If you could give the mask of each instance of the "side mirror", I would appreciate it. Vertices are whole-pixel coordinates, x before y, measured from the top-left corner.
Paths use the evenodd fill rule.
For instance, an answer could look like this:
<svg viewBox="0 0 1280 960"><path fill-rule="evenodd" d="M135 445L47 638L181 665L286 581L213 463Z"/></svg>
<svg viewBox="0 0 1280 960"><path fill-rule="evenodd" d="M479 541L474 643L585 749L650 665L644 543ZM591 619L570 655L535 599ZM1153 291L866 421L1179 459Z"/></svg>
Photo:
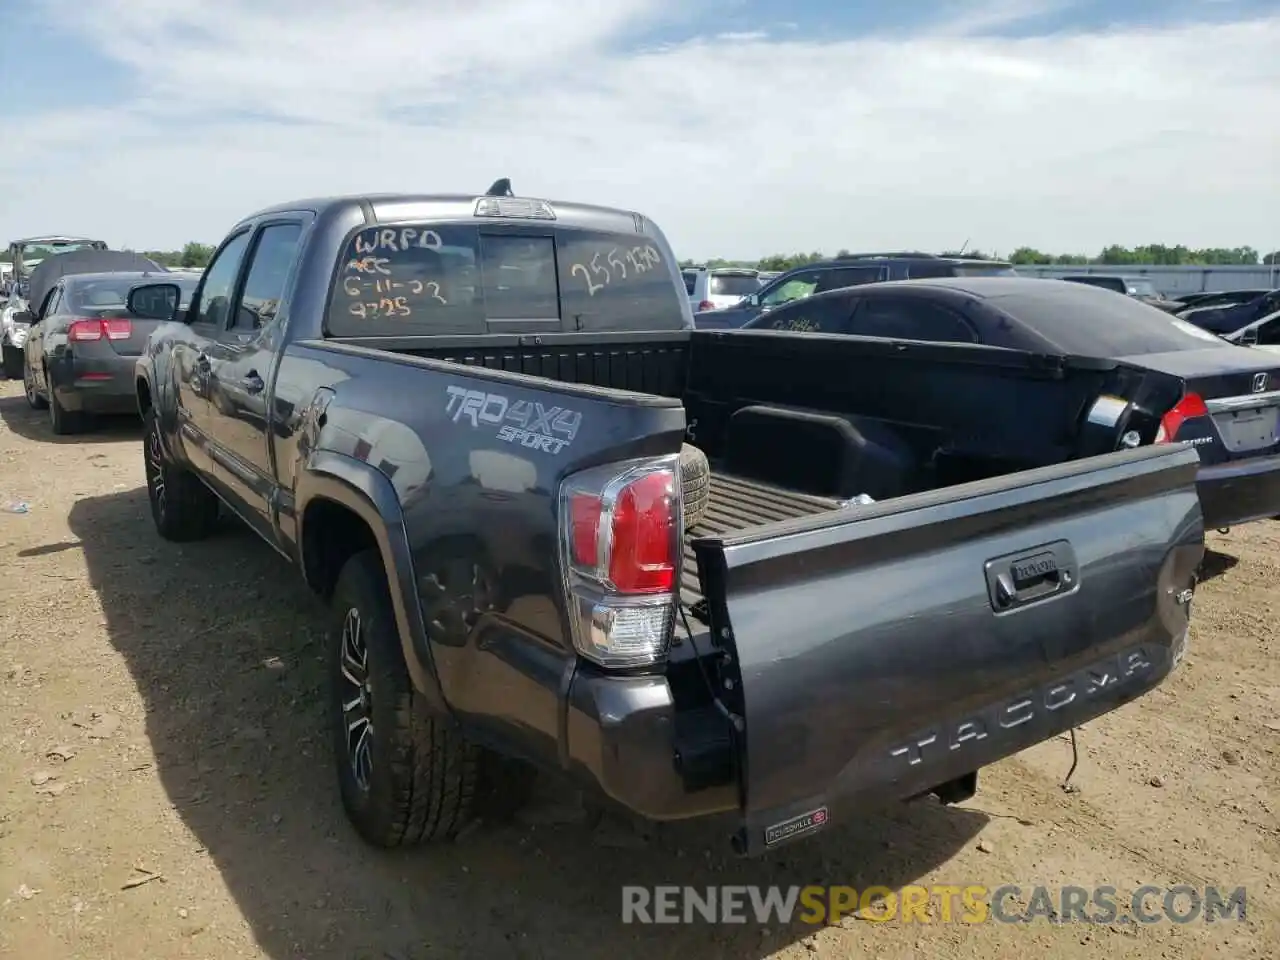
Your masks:
<svg viewBox="0 0 1280 960"><path fill-rule="evenodd" d="M130 291L127 301L127 311L133 316L140 319L164 321L175 321L178 317L181 291L178 285L170 283L155 283L137 286Z"/></svg>
<svg viewBox="0 0 1280 960"><path fill-rule="evenodd" d="M1251 327L1242 331L1237 341L1239 344L1252 346L1259 342L1259 335L1257 327Z"/></svg>
<svg viewBox="0 0 1280 960"><path fill-rule="evenodd" d="M29 311L15 311L12 315L12 322L16 324L31 325L34 323L34 318Z"/></svg>
<svg viewBox="0 0 1280 960"><path fill-rule="evenodd" d="M759 294L752 293L742 298L741 304L748 306L755 307L759 306L760 300Z"/></svg>

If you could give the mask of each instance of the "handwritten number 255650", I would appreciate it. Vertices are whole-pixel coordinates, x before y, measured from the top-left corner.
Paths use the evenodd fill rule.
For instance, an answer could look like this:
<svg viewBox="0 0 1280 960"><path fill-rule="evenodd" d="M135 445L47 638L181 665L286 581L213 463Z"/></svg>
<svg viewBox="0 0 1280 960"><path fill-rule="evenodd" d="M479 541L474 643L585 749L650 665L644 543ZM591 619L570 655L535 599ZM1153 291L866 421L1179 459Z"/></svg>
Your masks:
<svg viewBox="0 0 1280 960"><path fill-rule="evenodd" d="M615 280L620 281L645 273L661 263L661 257L651 245L633 247L624 251L614 248L606 254L601 251L595 252L588 263L574 262L570 269L571 275L581 276L586 283L589 296L594 296Z"/></svg>

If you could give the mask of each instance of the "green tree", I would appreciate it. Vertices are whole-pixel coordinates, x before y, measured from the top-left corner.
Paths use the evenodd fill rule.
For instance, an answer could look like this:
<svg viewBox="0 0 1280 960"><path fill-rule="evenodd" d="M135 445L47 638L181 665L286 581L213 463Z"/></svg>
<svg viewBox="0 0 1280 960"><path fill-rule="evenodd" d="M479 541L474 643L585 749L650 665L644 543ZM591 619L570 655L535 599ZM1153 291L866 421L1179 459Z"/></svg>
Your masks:
<svg viewBox="0 0 1280 960"><path fill-rule="evenodd" d="M192 241L187 243L181 253L180 266L186 268L203 268L207 266L213 255L215 247Z"/></svg>

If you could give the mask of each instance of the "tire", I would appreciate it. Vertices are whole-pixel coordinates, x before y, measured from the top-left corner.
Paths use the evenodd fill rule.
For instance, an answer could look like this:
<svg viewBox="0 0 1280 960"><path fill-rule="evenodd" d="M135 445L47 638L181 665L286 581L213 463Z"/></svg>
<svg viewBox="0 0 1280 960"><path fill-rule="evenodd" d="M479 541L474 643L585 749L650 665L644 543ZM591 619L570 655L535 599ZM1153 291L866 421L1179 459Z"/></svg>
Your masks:
<svg viewBox="0 0 1280 960"><path fill-rule="evenodd" d="M48 401L37 393L35 389L29 364L26 363L24 357L23 372L23 380L25 397L30 407L36 410L42 410L48 407Z"/></svg>
<svg viewBox="0 0 1280 960"><path fill-rule="evenodd" d="M384 570L376 549L354 555L342 568L333 594L329 640L330 719L341 798L346 814L359 835L374 847L392 848L454 838L474 817L481 778L480 751L463 738L450 721L432 714L414 688L405 665Z"/></svg>
<svg viewBox="0 0 1280 960"><path fill-rule="evenodd" d="M6 343L3 347L3 370L5 377L11 380L17 380L23 376L24 358L24 352Z"/></svg>
<svg viewBox="0 0 1280 960"><path fill-rule="evenodd" d="M161 537L172 542L188 542L203 539L215 530L219 516L219 500L193 473L170 462L165 455L158 419L154 409L148 409L144 415L143 452L148 494L154 524Z"/></svg>
<svg viewBox="0 0 1280 960"><path fill-rule="evenodd" d="M683 444L680 456L683 507L686 529L697 526L705 515L709 500L710 486L710 470L707 458L700 449L689 444Z"/></svg>
<svg viewBox="0 0 1280 960"><path fill-rule="evenodd" d="M88 425L88 418L83 412L66 410L59 401L53 387L48 388L48 406L51 431L56 435L64 436L77 434L85 431Z"/></svg>

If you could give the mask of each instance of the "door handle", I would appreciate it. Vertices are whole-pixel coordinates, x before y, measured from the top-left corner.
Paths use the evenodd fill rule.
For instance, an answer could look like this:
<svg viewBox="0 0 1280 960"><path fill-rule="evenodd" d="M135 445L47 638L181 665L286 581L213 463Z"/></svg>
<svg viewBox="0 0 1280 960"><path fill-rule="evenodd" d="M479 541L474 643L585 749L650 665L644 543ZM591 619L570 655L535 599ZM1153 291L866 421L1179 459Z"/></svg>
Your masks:
<svg viewBox="0 0 1280 960"><path fill-rule="evenodd" d="M1056 595L1074 590L1078 581L1078 569L1074 552L1067 541L1058 541L1028 551L991 560L985 565L989 596L993 609L998 612L1009 611Z"/></svg>
<svg viewBox="0 0 1280 960"><path fill-rule="evenodd" d="M240 380L240 386L247 392L251 394L256 394L261 392L265 386L263 379L255 372L251 372Z"/></svg>

